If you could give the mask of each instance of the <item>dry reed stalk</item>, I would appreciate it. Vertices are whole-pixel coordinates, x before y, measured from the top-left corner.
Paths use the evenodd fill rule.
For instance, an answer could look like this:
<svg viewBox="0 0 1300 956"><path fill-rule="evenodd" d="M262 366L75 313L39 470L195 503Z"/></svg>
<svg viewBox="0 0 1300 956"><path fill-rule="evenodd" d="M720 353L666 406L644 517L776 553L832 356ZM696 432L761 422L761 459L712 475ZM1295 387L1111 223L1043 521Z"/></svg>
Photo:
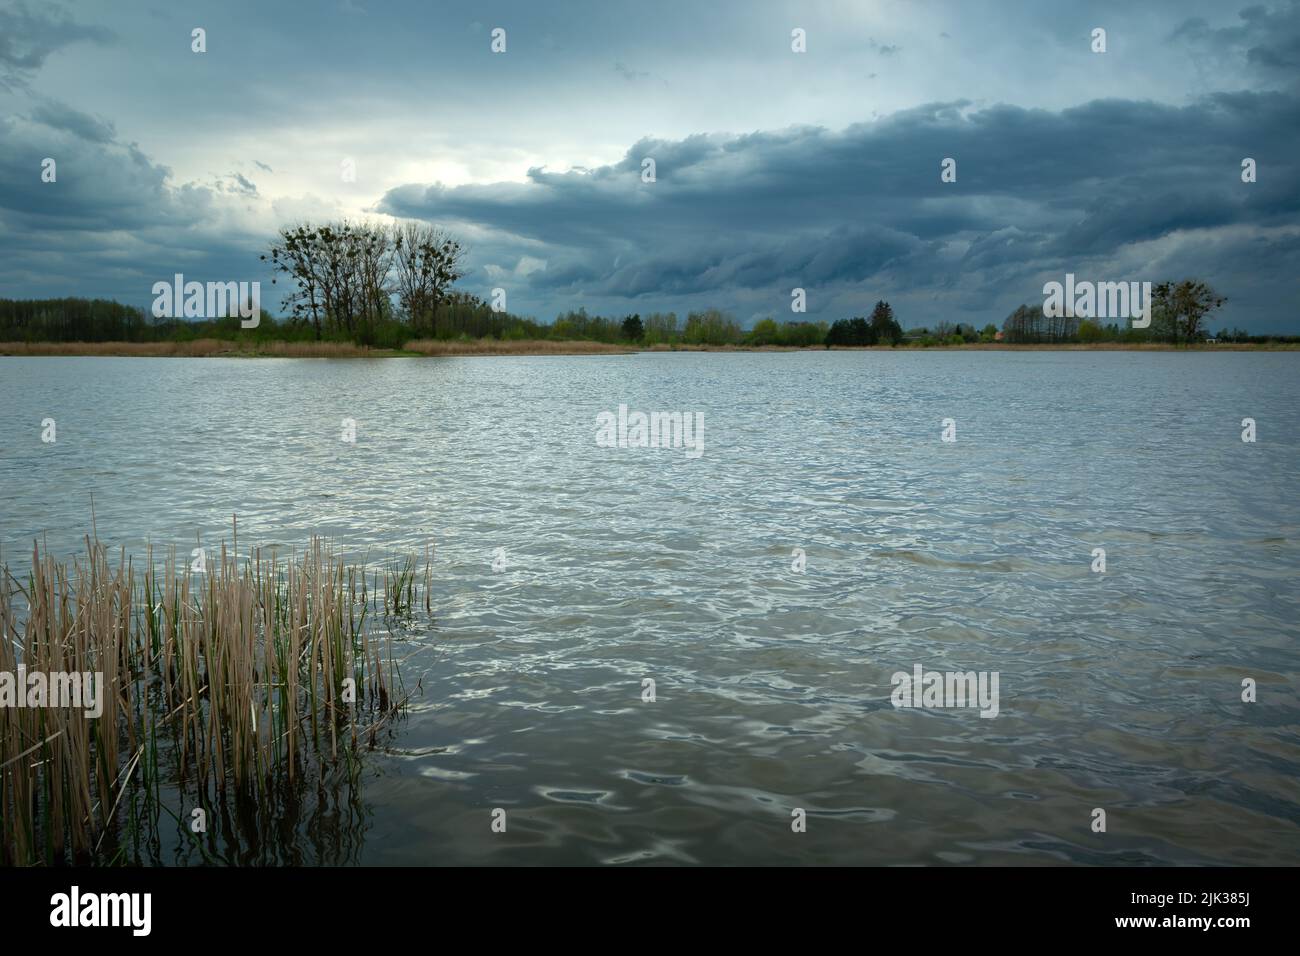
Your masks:
<svg viewBox="0 0 1300 956"><path fill-rule="evenodd" d="M255 548L242 562L224 543L204 574L192 573L170 549L160 571L149 548L138 587L133 562L123 553L111 564L106 547L88 535L85 554L64 565L33 544L31 571L24 587L4 566L0 579L0 672L19 674L102 674L93 686L104 706L99 718L72 706L0 707L0 861L6 864L89 860L116 825L127 789L135 779L149 808L161 785L160 747L171 760L170 786L182 787L191 771L203 792L265 793L306 758L332 762L355 751L359 740L406 703L391 693L397 681L390 634L385 653L366 627L366 606L356 618L357 581L366 600L363 569L347 565L315 537L301 557L284 562ZM410 611L416 601L413 558L384 570L384 580L369 595ZM379 719L358 728L360 716ZM426 608L431 576L426 562ZM310 734L298 732L309 719Z"/></svg>
<svg viewBox="0 0 1300 956"><path fill-rule="evenodd" d="M341 358L394 354L389 350L373 350L368 347L339 342L291 341L270 340L241 342L230 340L203 338L189 341L133 342L0 342L0 355L29 356L184 357L255 356Z"/></svg>
<svg viewBox="0 0 1300 956"><path fill-rule="evenodd" d="M455 340L419 339L406 342L403 347L407 351L433 356L490 355L570 355L628 353L636 350L615 344L583 340L560 341L544 340L503 340L485 338L474 340Z"/></svg>

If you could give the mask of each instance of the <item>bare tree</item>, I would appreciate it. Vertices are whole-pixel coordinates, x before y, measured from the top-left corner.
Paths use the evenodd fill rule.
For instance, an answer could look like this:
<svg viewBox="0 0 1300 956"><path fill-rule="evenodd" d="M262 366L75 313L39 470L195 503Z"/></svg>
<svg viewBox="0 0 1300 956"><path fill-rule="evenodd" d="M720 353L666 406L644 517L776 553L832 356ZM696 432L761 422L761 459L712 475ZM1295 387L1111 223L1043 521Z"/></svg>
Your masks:
<svg viewBox="0 0 1300 956"><path fill-rule="evenodd" d="M1206 282L1189 279L1176 283L1165 281L1155 286L1152 291L1152 314L1158 335L1176 342L1196 342L1203 334L1203 323L1206 316L1225 302L1226 298L1217 294Z"/></svg>
<svg viewBox="0 0 1300 956"><path fill-rule="evenodd" d="M1006 341L1013 343L1033 343L1041 341L1044 334L1044 324L1048 321L1040 305L1021 305L1004 321L1003 330Z"/></svg>
<svg viewBox="0 0 1300 956"><path fill-rule="evenodd" d="M297 288L286 294L285 303L296 321L311 321L318 341L322 336L322 317L326 310L324 280L317 253L318 234L315 228L305 224L284 228L279 231L279 242L273 242L269 251L269 259L274 269L287 275L297 283ZM260 258L264 261L269 260L265 253Z"/></svg>
<svg viewBox="0 0 1300 956"><path fill-rule="evenodd" d="M269 259L275 269L293 279L297 286L285 298L297 321L310 321L319 340L324 332L345 334L352 338L367 338L376 322L391 315L390 287L394 256L393 235L387 227L370 223L355 224L345 221L315 226L307 224L283 228L269 251Z"/></svg>
<svg viewBox="0 0 1300 956"><path fill-rule="evenodd" d="M464 275L463 265L464 251L461 245L443 230L416 221L406 221L392 227L393 260L395 267L395 283L399 304L413 327L431 335L436 332L434 327L437 308L451 284Z"/></svg>

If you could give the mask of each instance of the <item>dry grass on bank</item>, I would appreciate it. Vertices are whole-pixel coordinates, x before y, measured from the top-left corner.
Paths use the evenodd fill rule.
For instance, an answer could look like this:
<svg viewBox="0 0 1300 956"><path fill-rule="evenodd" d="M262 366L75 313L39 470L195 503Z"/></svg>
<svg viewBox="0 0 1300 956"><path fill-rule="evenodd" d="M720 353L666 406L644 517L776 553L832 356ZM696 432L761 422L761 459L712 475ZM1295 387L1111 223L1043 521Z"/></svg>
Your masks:
<svg viewBox="0 0 1300 956"><path fill-rule="evenodd" d="M570 355L630 353L635 350L612 344L592 341L504 340L487 338L474 340L450 340L420 339L407 342L404 346L405 350L428 356L494 355Z"/></svg>
<svg viewBox="0 0 1300 956"><path fill-rule="evenodd" d="M302 341L268 341L251 346L228 340L202 339L185 342L84 342L50 343L0 342L0 356L243 357L326 358L376 358L406 356L454 357L458 356L630 354L636 352L764 352L821 351L823 347L664 344L630 347L593 341L503 340L489 338L473 340L445 340L421 339L407 342L401 351L368 348L347 343ZM963 345L831 347L834 351L1064 351L1300 351L1300 343L1227 343L1178 346L1167 343L1136 343L1102 342L1087 344L1077 343L1041 344L972 343Z"/></svg>
<svg viewBox="0 0 1300 956"><path fill-rule="evenodd" d="M422 339L408 342L401 351L368 348L345 343L301 341L272 341L248 345L228 340L202 339L187 342L134 342L0 343L0 355L27 356L219 357L355 358L411 355L434 356L505 355L573 355L630 353L636 350L612 344L590 341L504 340L487 338L474 340L444 340Z"/></svg>
<svg viewBox="0 0 1300 956"><path fill-rule="evenodd" d="M131 356L154 357L179 356L204 356L235 350L235 343L211 339L202 339L187 342L0 342L0 354L20 356Z"/></svg>
<svg viewBox="0 0 1300 956"><path fill-rule="evenodd" d="M776 347L733 345L712 345L673 343L657 343L641 347L641 351L657 352L680 351L686 351L701 352L705 351L726 352L772 350L799 350ZM812 348L820 350L820 345Z"/></svg>
<svg viewBox="0 0 1300 956"><path fill-rule="evenodd" d="M259 343L252 347L228 340L198 339L184 342L92 342L36 343L14 342L0 343L0 355L27 356L100 356L155 357L280 357L306 358L378 357L396 354L388 350L375 350L346 343L299 341L274 341Z"/></svg>
<svg viewBox="0 0 1300 956"><path fill-rule="evenodd" d="M289 342L275 341L260 344L255 353L245 353L260 356L302 358L336 358L385 357L397 354L391 350L370 348L347 343L327 342Z"/></svg>
<svg viewBox="0 0 1300 956"><path fill-rule="evenodd" d="M1267 351L1300 349L1300 343L1200 343L1193 345L1177 345L1165 342L1126 343L1120 342L1098 342L1094 343L1022 344L992 343L972 343L961 346L934 346L923 348L915 347L911 350L928 351L936 348L943 349L994 351L1203 351L1207 352L1224 351Z"/></svg>

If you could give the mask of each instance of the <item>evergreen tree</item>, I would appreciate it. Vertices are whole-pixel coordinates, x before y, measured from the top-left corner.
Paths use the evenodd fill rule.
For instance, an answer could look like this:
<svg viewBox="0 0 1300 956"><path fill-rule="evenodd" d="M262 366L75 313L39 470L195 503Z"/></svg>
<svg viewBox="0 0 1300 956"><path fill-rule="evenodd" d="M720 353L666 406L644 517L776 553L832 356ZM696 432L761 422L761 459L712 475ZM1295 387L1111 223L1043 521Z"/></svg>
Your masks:
<svg viewBox="0 0 1300 956"><path fill-rule="evenodd" d="M876 304L871 317L870 325L873 344L881 344L896 345L904 336L901 327L895 318L892 307L886 302L882 300Z"/></svg>

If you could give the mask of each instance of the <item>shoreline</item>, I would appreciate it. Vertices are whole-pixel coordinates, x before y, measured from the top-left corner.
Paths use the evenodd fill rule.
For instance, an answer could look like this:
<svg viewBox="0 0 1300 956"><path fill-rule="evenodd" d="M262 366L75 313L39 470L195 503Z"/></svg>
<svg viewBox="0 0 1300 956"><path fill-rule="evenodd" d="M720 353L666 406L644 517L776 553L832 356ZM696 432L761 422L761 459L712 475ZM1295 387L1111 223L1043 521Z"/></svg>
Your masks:
<svg viewBox="0 0 1300 956"><path fill-rule="evenodd" d="M163 357L186 358L422 358L431 357L624 355L672 352L849 352L1014 351L1260 352L1300 350L1300 343L1232 343L1181 345L1166 343L1082 343L1034 344L972 343L961 345L908 346L812 347L725 345L663 345L632 347L586 340L424 340L407 343L402 349L381 349L334 342L268 342L249 348L228 340L202 339L185 342L0 342L0 357Z"/></svg>

